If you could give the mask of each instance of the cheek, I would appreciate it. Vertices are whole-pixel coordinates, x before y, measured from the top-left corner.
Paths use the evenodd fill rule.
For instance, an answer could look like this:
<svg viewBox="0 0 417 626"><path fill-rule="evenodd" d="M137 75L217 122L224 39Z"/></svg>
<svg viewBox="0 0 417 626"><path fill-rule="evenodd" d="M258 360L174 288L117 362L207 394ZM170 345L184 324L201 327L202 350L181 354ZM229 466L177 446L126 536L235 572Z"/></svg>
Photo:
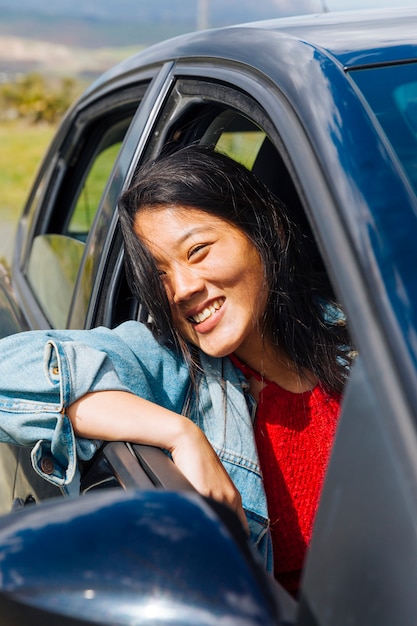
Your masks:
<svg viewBox="0 0 417 626"><path fill-rule="evenodd" d="M173 299L172 294L172 290L169 283L167 278L164 275L160 277L161 284L164 292L165 292L169 305L172 311L172 303Z"/></svg>
<svg viewBox="0 0 417 626"><path fill-rule="evenodd" d="M269 292L264 268L258 257L257 259L253 261L254 265L253 264L254 269L251 273L250 282L250 290L258 312L258 314L262 315L266 306Z"/></svg>
<svg viewBox="0 0 417 626"><path fill-rule="evenodd" d="M254 286L256 288L260 291L266 288L266 275L263 262L258 252L252 249L248 253L246 257L245 264L246 269L249 279Z"/></svg>
<svg viewBox="0 0 417 626"><path fill-rule="evenodd" d="M183 334L189 335L191 329L190 327L190 323L186 321L177 307L170 302L170 308L173 326Z"/></svg>

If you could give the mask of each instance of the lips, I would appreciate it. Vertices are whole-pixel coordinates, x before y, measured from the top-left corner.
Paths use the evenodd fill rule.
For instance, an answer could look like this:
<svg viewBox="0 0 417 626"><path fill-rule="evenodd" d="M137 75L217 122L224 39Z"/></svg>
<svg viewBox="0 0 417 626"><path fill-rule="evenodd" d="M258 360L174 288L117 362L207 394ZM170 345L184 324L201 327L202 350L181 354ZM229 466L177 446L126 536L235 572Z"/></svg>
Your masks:
<svg viewBox="0 0 417 626"><path fill-rule="evenodd" d="M224 303L225 298L219 298L211 303L207 306L201 311L187 318L194 324L201 324L209 318L221 308Z"/></svg>

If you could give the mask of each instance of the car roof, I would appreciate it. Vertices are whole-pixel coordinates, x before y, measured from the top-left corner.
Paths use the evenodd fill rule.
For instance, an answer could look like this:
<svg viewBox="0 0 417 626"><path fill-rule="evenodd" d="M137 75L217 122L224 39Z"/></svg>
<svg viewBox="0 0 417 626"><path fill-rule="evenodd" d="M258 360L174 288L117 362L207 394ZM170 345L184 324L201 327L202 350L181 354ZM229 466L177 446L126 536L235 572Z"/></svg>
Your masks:
<svg viewBox="0 0 417 626"><path fill-rule="evenodd" d="M395 9L371 10L325 13L274 19L196 32L180 36L152 45L109 70L91 86L93 90L102 84L133 73L139 68L181 59L221 59L243 63L257 68L274 78L274 65L286 63L297 64L305 61L305 55L301 54L298 61L297 46L301 49L307 46L346 68L354 68L377 64L417 60L417 8L397 8Z"/></svg>
<svg viewBox="0 0 417 626"><path fill-rule="evenodd" d="M328 13L282 19L259 23L258 27L281 32L310 44L325 51L348 67L355 67L398 59L400 55L402 59L406 48L412 46L412 58L416 59L416 38L417 9L405 8L401 9L369 10Z"/></svg>

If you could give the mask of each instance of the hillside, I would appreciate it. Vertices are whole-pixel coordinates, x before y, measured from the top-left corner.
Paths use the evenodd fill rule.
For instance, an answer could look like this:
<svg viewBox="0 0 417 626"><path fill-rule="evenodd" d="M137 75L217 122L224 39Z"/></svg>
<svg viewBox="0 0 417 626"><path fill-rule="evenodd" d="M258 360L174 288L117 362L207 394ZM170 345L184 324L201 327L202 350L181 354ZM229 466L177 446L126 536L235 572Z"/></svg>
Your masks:
<svg viewBox="0 0 417 626"><path fill-rule="evenodd" d="M45 41L6 36L0 36L0 83L14 79L18 74L38 73L55 77L65 77L72 76L89 81L123 59L140 50L141 46L90 49L86 48L55 43Z"/></svg>

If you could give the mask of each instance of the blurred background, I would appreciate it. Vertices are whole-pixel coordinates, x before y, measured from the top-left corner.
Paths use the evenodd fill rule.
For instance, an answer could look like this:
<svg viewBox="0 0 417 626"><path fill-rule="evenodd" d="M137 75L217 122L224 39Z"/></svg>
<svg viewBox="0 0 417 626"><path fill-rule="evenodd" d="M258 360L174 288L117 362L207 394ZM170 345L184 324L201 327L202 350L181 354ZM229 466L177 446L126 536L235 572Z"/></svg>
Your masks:
<svg viewBox="0 0 417 626"><path fill-rule="evenodd" d="M394 7L398 5L417 6L417 0L360 0L216 0L106 0L0 0L0 255L10 262L16 224L32 181L43 154L55 131L56 126L67 108L94 78L119 61L158 41L190 31L228 25L235 23L293 15L339 11L361 8Z"/></svg>

